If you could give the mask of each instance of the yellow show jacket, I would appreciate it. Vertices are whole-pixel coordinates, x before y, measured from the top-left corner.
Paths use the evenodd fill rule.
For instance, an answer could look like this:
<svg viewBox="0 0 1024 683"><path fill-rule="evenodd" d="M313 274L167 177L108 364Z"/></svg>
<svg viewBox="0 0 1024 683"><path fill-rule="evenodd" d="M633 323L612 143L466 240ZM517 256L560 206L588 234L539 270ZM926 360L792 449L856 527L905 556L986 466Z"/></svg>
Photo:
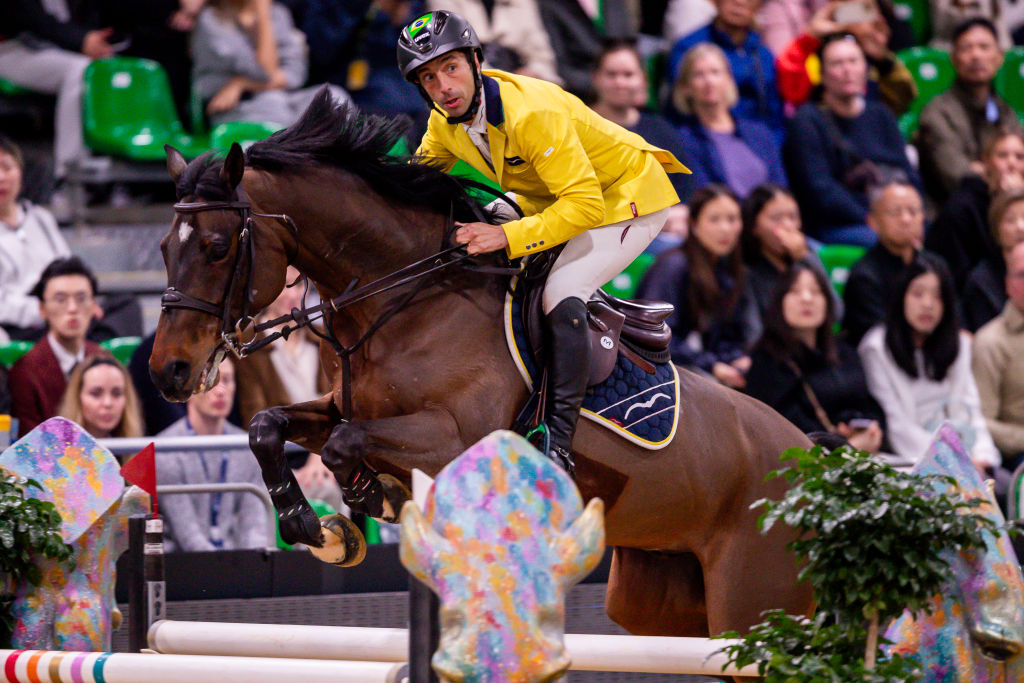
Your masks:
<svg viewBox="0 0 1024 683"><path fill-rule="evenodd" d="M447 123L445 116L435 108L417 153L425 162L447 170L460 158L497 183L503 191L514 192L526 217L503 225L509 244L508 255L514 258L555 246L589 229L635 217L650 214L678 203L679 199L665 171L690 173L671 153L648 143L641 137L601 117L573 95L549 82L495 70L484 70L483 83L488 140L494 166L493 170L473 143L463 125Z"/></svg>

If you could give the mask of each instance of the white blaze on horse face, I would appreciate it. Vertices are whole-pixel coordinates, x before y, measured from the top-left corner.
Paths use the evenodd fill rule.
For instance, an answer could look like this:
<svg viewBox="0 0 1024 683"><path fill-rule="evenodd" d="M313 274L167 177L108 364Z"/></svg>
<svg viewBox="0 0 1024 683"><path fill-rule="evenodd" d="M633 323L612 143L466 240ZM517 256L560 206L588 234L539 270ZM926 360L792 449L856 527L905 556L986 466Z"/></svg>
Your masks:
<svg viewBox="0 0 1024 683"><path fill-rule="evenodd" d="M184 244L189 237L193 231L193 227L186 221L182 221L179 227L178 235L180 244Z"/></svg>

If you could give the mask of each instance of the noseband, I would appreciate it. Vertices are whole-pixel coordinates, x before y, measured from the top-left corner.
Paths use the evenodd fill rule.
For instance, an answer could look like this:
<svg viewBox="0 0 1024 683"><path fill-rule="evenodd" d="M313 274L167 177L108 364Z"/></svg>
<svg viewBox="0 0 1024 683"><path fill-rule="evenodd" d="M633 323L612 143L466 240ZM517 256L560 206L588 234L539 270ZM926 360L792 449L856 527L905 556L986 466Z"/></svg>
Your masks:
<svg viewBox="0 0 1024 683"><path fill-rule="evenodd" d="M172 207L177 213L192 214L218 210L238 211L240 219L234 266L222 302L218 304L198 298L179 290L174 286L167 286L161 297L161 308L164 313L176 309L194 310L214 316L221 321L220 335L223 342L238 358L243 356L239 335L253 320L250 311L253 299L252 281L255 258L255 217L275 218L289 227L296 239L298 235L296 226L290 217L284 214L271 214L252 212L250 203L240 186L237 201L214 201L178 202ZM237 320L232 320L231 305L242 281L244 270L243 299L241 314Z"/></svg>

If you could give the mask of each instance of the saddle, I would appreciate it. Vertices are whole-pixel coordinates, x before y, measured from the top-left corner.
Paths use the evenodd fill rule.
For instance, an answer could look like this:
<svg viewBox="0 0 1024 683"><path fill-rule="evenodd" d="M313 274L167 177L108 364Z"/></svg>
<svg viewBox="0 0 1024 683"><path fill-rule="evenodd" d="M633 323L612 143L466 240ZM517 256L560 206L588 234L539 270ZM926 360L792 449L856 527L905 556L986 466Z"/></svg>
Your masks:
<svg viewBox="0 0 1024 683"><path fill-rule="evenodd" d="M651 374L655 371L654 365L668 361L671 331L665 320L675 309L670 303L647 300L625 300L610 295L599 289L587 303L591 348L591 362L588 386L594 386L606 380L613 371L619 354L624 354L633 362ZM542 294L547 274L561 250L553 249L531 258L518 284L525 287L522 311L523 322L534 358L545 359L544 346Z"/></svg>

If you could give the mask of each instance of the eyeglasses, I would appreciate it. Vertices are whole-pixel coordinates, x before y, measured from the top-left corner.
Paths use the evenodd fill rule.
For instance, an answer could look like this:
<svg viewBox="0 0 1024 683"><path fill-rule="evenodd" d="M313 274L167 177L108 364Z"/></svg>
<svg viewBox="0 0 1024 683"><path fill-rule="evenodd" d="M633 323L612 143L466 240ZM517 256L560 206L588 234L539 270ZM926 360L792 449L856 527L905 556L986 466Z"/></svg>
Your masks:
<svg viewBox="0 0 1024 683"><path fill-rule="evenodd" d="M63 293L58 293L47 299L45 303L59 309L66 309L73 303L79 307L83 307L93 301L93 295L82 292L71 295Z"/></svg>

